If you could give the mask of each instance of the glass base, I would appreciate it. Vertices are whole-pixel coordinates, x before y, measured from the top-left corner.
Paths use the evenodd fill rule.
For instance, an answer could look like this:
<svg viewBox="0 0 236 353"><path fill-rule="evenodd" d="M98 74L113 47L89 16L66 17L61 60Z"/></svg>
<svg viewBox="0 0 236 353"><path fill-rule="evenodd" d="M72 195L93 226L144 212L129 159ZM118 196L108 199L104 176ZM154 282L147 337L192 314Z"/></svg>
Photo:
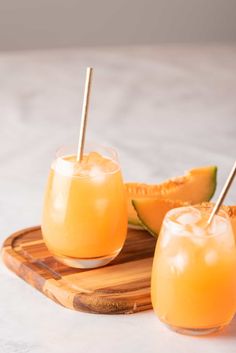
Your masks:
<svg viewBox="0 0 236 353"><path fill-rule="evenodd" d="M82 269L88 269L100 267L104 266L111 262L112 260L116 258L119 253L121 249L120 249L115 252L114 252L110 255L106 256L91 258L76 258L58 255L54 255L55 258L60 262L70 267L72 267Z"/></svg>
<svg viewBox="0 0 236 353"><path fill-rule="evenodd" d="M174 326L168 324L164 324L171 330L184 335L198 336L215 334L222 330L227 326L225 325L221 325L213 327L207 328L185 328Z"/></svg>

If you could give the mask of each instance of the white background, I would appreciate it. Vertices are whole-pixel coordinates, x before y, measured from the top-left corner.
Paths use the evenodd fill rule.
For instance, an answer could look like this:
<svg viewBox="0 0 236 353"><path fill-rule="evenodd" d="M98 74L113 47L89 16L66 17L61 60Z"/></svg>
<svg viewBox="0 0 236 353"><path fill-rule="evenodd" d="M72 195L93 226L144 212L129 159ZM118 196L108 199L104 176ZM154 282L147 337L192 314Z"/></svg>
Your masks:
<svg viewBox="0 0 236 353"><path fill-rule="evenodd" d="M0 0L0 50L30 49L81 46L90 46L144 44L153 44L171 42L227 42L236 41L236 23L235 19L236 7L236 0L110 0L19 0Z"/></svg>
<svg viewBox="0 0 236 353"><path fill-rule="evenodd" d="M85 72L85 68L89 63L95 68L88 128L88 139L109 144L118 149L125 179L132 181L159 182L168 177L183 174L184 170L198 166L216 164L219 168L219 182L217 195L235 159L236 141L236 46L218 46L208 45L204 46L170 46L72 50L11 54L0 54L0 243L13 231L40 223L43 194L50 163L58 146L67 143L77 142ZM220 336L209 338L193 338L179 335L167 330L158 320L152 311L126 316L103 316L74 312L59 306L7 271L2 264L0 268L0 353L63 353L67 352L92 353L129 353L134 352L197 353L201 351L211 353L235 353L236 341L236 321ZM226 202L236 204L236 187L234 183Z"/></svg>

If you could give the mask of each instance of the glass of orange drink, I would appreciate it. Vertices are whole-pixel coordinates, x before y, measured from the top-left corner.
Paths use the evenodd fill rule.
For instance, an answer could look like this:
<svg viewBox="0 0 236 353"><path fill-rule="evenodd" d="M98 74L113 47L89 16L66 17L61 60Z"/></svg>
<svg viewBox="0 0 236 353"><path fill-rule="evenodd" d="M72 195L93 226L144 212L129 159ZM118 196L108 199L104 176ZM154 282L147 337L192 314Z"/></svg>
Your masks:
<svg viewBox="0 0 236 353"><path fill-rule="evenodd" d="M52 163L46 190L43 210L42 231L44 240L51 253L60 261L72 267L83 268L92 268L105 265L114 259L120 252L126 239L127 227L127 204L125 190L116 151L112 148L96 145L87 145L81 162L76 162L76 148L72 146L62 148L58 151L55 159Z"/></svg>
<svg viewBox="0 0 236 353"><path fill-rule="evenodd" d="M210 208L192 207L188 206L171 210L166 214L157 244L153 264L151 286L151 295L153 307L160 320L170 328L183 334L198 335L209 334L219 330L229 324L235 314L236 290L236 252L235 241L230 221L226 213L221 210L214 217L210 225L206 224L210 214Z"/></svg>

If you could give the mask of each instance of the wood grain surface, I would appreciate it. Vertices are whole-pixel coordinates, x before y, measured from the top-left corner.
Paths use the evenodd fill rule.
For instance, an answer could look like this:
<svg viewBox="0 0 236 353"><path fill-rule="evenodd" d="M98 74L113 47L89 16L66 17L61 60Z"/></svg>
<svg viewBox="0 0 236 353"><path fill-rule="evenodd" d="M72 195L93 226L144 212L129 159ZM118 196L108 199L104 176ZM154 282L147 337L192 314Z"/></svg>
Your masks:
<svg viewBox="0 0 236 353"><path fill-rule="evenodd" d="M7 267L32 286L57 303L74 310L93 313L108 314L124 314L133 313L149 309L151 308L150 291L150 279L152 262L155 246L155 239L149 235L145 231L133 230L128 231L127 239L123 249L117 258L107 266L95 269L84 270L72 268L60 263L51 255L43 241L40 227L33 227L15 233L5 240L2 250L3 259Z"/></svg>

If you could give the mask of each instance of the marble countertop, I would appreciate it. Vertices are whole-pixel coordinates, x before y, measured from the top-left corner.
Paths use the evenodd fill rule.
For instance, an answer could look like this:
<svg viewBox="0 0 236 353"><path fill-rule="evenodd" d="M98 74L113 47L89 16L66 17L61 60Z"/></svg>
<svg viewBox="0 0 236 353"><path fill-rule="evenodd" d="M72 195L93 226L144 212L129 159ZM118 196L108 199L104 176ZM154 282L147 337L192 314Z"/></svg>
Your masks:
<svg viewBox="0 0 236 353"><path fill-rule="evenodd" d="M168 177L181 174L191 167L212 164L219 165L218 181L221 188L235 158L236 142L236 45L176 46L167 45L158 47L103 48L11 53L0 54L0 228L0 242L15 230L40 223L43 192L50 163L58 146L68 143L77 143L85 72L85 67L91 65L95 68L87 139L115 146L118 150L125 180L159 182ZM0 270L0 353L23 353L98 352L128 353L135 351L150 353L161 351L166 353L179 352L197 353L201 350L210 353L234 353L236 342L236 319L222 335L209 338L191 338L171 332L160 323L152 311L123 316L94 315L75 312L58 306L12 274L1 263ZM236 188L234 184L226 203L236 203Z"/></svg>

